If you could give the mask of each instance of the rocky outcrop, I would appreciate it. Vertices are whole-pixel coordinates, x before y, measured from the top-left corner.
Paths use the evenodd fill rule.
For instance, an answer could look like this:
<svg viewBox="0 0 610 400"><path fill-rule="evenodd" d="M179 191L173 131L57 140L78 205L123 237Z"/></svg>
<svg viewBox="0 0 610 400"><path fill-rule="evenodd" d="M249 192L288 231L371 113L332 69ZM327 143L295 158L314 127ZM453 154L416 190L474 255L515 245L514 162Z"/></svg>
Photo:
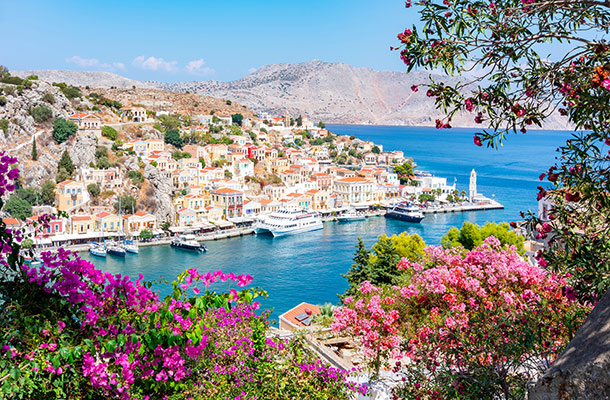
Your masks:
<svg viewBox="0 0 610 400"><path fill-rule="evenodd" d="M0 144L4 143L11 148L15 145L31 139L31 136L37 131L44 127L36 124L33 118L30 114L30 108L44 104L50 108L54 118L59 117L65 118L75 112L73 105L61 92L58 88L47 82L41 81L33 81L32 87L23 89L21 95L14 85L4 84L0 84L0 86L3 90L2 96L6 98L7 102L4 106L0 106L0 119L7 119L9 123L7 132L0 131ZM47 93L51 93L54 101L50 103L43 100L43 96Z"/></svg>
<svg viewBox="0 0 610 400"><path fill-rule="evenodd" d="M550 368L539 380L529 392L529 400L569 400L573 399L586 400L601 400L610 398L610 291L603 296L578 331L563 353L555 361Z"/></svg>
<svg viewBox="0 0 610 400"><path fill-rule="evenodd" d="M85 135L80 135L76 137L73 144L69 150L69 153L73 163L77 169L81 168L88 167L90 163L95 163L96 161L95 154L98 141L96 135L90 132Z"/></svg>
<svg viewBox="0 0 610 400"><path fill-rule="evenodd" d="M153 213L160 223L171 220L175 214L175 210L173 206L171 195L173 188L172 182L166 177L156 168L149 164L145 164L143 176L148 180L148 182L153 189L151 197L154 201Z"/></svg>

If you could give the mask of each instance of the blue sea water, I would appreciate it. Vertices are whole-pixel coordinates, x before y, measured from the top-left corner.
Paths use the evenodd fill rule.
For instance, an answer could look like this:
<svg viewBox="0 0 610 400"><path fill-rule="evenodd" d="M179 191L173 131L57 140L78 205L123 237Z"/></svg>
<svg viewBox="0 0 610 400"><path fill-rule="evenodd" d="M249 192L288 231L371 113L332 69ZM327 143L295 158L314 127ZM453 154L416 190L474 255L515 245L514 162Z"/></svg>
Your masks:
<svg viewBox="0 0 610 400"><path fill-rule="evenodd" d="M362 237L367 246L371 246L380 234L392 235L405 231L418 234L429 244L439 244L443 235L453 226L460 227L465 220L479 224L519 220L519 211L536 210L536 188L539 184L538 175L554 163L555 149L569 137L570 132L544 131L531 131L524 135L512 135L500 150L481 148L474 145L472 138L475 131L470 129L437 130L433 128L377 126L329 125L330 130L339 134L351 135L383 145L384 150L401 150L418 164L419 168L447 178L450 184L456 177L458 190L468 190L470 172L474 167L478 176L478 191L489 197L493 196L505 206L504 210L432 215L428 215L421 224L413 224L377 217L349 223L325 223L324 229L300 235L275 238L267 236L250 236L206 242L209 251L202 255L165 246L142 247L138 256L128 254L125 259L109 256L103 260L83 253L83 257L91 260L99 269L136 278L140 273L148 280L166 279L171 282L183 270L194 267L202 271L221 270L238 274L251 274L254 278L252 285L264 288L270 297L262 303L264 308L273 309L273 318L303 301L315 304L338 301L336 295L343 292L347 286L340 274L349 271L358 237Z"/></svg>

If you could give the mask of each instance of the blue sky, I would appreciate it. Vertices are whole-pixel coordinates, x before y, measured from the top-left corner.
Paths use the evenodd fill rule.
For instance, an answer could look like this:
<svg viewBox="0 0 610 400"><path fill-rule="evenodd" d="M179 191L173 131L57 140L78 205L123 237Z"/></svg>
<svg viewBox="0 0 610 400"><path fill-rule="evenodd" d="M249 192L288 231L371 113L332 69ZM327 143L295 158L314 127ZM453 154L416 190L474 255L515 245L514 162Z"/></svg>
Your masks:
<svg viewBox="0 0 610 400"><path fill-rule="evenodd" d="M316 59L384 70L404 70L397 53L389 51L389 46L397 44L396 35L417 18L414 8L405 9L403 0L318 0L296 1L262 0L172 1L108 0L96 2L59 0L0 0L0 25L3 29L0 44L0 63L12 70L42 69L105 70L135 79L168 81L191 80L231 80L239 78L264 65L285 62L300 62Z"/></svg>

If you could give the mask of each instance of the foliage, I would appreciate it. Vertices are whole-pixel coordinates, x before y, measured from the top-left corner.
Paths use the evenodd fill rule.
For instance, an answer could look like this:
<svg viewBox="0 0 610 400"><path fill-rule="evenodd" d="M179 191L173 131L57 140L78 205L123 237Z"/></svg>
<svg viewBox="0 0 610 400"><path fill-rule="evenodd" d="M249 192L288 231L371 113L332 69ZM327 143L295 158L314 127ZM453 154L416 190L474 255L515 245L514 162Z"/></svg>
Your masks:
<svg viewBox="0 0 610 400"><path fill-rule="evenodd" d="M55 186L56 186L54 182L50 180L46 180L41 186L41 190L40 203L47 205L53 205L55 200Z"/></svg>
<svg viewBox="0 0 610 400"><path fill-rule="evenodd" d="M91 183L87 185L87 190L90 196L95 199L96 198L100 195L101 191L100 185L96 183Z"/></svg>
<svg viewBox="0 0 610 400"><path fill-rule="evenodd" d="M323 123L325 122L319 121L319 123L317 125L319 128L324 129L326 128L325 124Z"/></svg>
<svg viewBox="0 0 610 400"><path fill-rule="evenodd" d="M55 177L55 181L58 183L68 180L71 178L71 174L67 172L67 171L64 167L60 167L62 168L59 168L58 172Z"/></svg>
<svg viewBox="0 0 610 400"><path fill-rule="evenodd" d="M233 173L232 172L228 170L224 170L224 177L227 178L231 179L233 177Z"/></svg>
<svg viewBox="0 0 610 400"><path fill-rule="evenodd" d="M182 125L182 124L178 115L159 115L158 118L164 130L178 130Z"/></svg>
<svg viewBox="0 0 610 400"><path fill-rule="evenodd" d="M137 209L137 202L135 198L131 195L121 195L114 205L114 208L117 213L121 212L124 214L129 214L133 210ZM120 209L118 208L120 204Z"/></svg>
<svg viewBox="0 0 610 400"><path fill-rule="evenodd" d="M466 0L459 0L441 4L440 0L419 2L424 29L414 27L399 34L401 56L409 71L415 68L440 69L450 74L460 74L472 70L482 71L474 79L459 79L450 84L430 82L427 92L447 116L436 123L438 128L449 127L449 118L457 111L472 112L475 122L489 126L473 137L475 144L497 147L510 132L525 132L532 125L541 125L546 119L559 113L579 131L559 148L555 163L539 178L549 183L539 187L538 199L546 198L552 207L547 219L541 219L533 213L527 213L528 230L538 239L548 239L548 247L536 256L539 264L557 272L568 272L570 282L581 298L595 300L610 288L610 244L607 239L610 233L610 223L607 217L610 201L607 195L608 129L610 111L606 105L610 99L610 47L605 39L610 29L610 5L605 2L585 1L581 2L505 0L478 7Z"/></svg>
<svg viewBox="0 0 610 400"><path fill-rule="evenodd" d="M344 306L336 309L333 330L354 335L364 348L369 367L376 373L385 365L404 377L402 385L394 389L396 398L516 399L525 397L526 384L536 379L564 348L592 306L579 303L565 288L566 280L522 261L514 248L503 249L497 239L490 237L479 247L464 254L457 249L429 246L420 263L404 259L395 267L410 279L402 285L380 288L367 281L363 282L356 294L343 299Z"/></svg>
<svg viewBox="0 0 610 400"><path fill-rule="evenodd" d="M71 158L67 150L64 150L60 159L57 167L59 172L62 168L71 176L75 172L75 167Z"/></svg>
<svg viewBox="0 0 610 400"><path fill-rule="evenodd" d="M145 179L144 175L139 171L133 170L129 170L127 174L130 179L135 183L133 184L139 185L143 183Z"/></svg>
<svg viewBox="0 0 610 400"><path fill-rule="evenodd" d="M51 93L47 91L42 97L42 100L50 104L54 104L56 100L52 93Z"/></svg>
<svg viewBox="0 0 610 400"><path fill-rule="evenodd" d="M0 96L0 106L5 106L7 103L8 102L5 96Z"/></svg>
<svg viewBox="0 0 610 400"><path fill-rule="evenodd" d="M13 217L22 220L32 215L32 204L18 195L14 193L7 201L3 209Z"/></svg>
<svg viewBox="0 0 610 400"><path fill-rule="evenodd" d="M56 118L53 122L53 137L56 142L60 144L66 141L71 136L75 135L79 127L73 122L67 120L63 118Z"/></svg>
<svg viewBox="0 0 610 400"><path fill-rule="evenodd" d="M433 194L425 193L421 193L418 198L419 203L434 202L436 198L435 197Z"/></svg>
<svg viewBox="0 0 610 400"><path fill-rule="evenodd" d="M34 135L32 142L32 144L31 157L33 161L36 161L38 157L36 141L36 137Z"/></svg>
<svg viewBox="0 0 610 400"><path fill-rule="evenodd" d="M166 131L164 135L164 139L165 143L173 145L178 148L182 148L183 142L182 143L182 138L180 136L180 132L176 129L170 129Z"/></svg>
<svg viewBox="0 0 610 400"><path fill-rule="evenodd" d="M191 154L187 152L183 152L178 150L176 150L171 155L173 159L178 161L178 160L186 158L191 158L192 156Z"/></svg>
<svg viewBox="0 0 610 400"><path fill-rule="evenodd" d="M148 229L144 229L140 232L139 237L142 240L149 240L153 238L154 236L152 231Z"/></svg>
<svg viewBox="0 0 610 400"><path fill-rule="evenodd" d="M372 148L371 152L374 154L380 154L381 152L380 148L376 145Z"/></svg>
<svg viewBox="0 0 610 400"><path fill-rule="evenodd" d="M226 105L232 105L232 101L230 100L226 100Z"/></svg>
<svg viewBox="0 0 610 400"><path fill-rule="evenodd" d="M0 79L2 79L6 77L10 76L10 74L9 70L6 66L2 65L0 65Z"/></svg>
<svg viewBox="0 0 610 400"><path fill-rule="evenodd" d="M141 276L136 280L101 271L75 254L60 248L56 254L43 252L41 266L26 266L21 255L22 232L10 232L0 220L0 280L0 305L3 311L0 321L0 375L3 397L29 399L105 399L109 398L138 399L164 398L171 399L193 398L210 399L242 398L247 393L250 398L270 399L307 398L352 399L354 390L364 393L365 389L348 381L345 373L325 365L315 358L300 339L286 340L268 336L267 313L257 314L258 304L252 301L267 294L259 288L245 289L252 279L249 275L237 275L221 272L200 272L193 268L182 273L171 285L171 294L162 299ZM13 190L19 171L12 168L7 174L2 173L0 181L0 207L4 194ZM224 293L206 288L217 282L225 282L238 286ZM17 160L1 155L0 171ZM40 216L43 229L53 216Z"/></svg>
<svg viewBox="0 0 610 400"><path fill-rule="evenodd" d="M401 184L406 184L410 181L410 177L413 176L413 170L412 165L410 162L406 162L401 165L397 165L393 167L393 172L397 174Z"/></svg>
<svg viewBox="0 0 610 400"><path fill-rule="evenodd" d="M79 88L74 86L68 85L67 84L62 82L63 83L53 83L53 87L54 86L58 87L63 94L69 99L80 98L82 95Z"/></svg>
<svg viewBox="0 0 610 400"><path fill-rule="evenodd" d="M118 136L118 132L113 127L109 126L103 126L101 130L101 135L113 141L115 141L116 140Z"/></svg>
<svg viewBox="0 0 610 400"><path fill-rule="evenodd" d="M487 223L481 227L475 224L465 221L460 229L453 227L442 238L441 244L444 248L459 247L463 247L468 250L470 250L481 245L485 239L491 236L497 238L503 247L515 246L517 252L521 255L525 254L524 242L524 238L512 230L508 224L504 223L497 224L495 223Z"/></svg>
<svg viewBox="0 0 610 400"><path fill-rule="evenodd" d="M372 246L372 250L367 250L361 237L358 240L357 249L353 259L355 263L347 273L346 275L341 275L347 279L349 286L343 297L347 295L354 294L359 287L361 282L365 281L369 281L377 285L386 285L399 283L402 280L400 272L395 267L402 257L415 261L420 259L424 254L425 243L418 234L414 234L410 235L404 232L399 235L395 235L388 237L385 235L380 235L377 242Z"/></svg>
<svg viewBox="0 0 610 400"><path fill-rule="evenodd" d="M36 122L41 123L46 121L53 117L53 113L51 109L51 108L46 105L43 104L36 107L34 107L30 108L29 112Z"/></svg>
<svg viewBox="0 0 610 400"><path fill-rule="evenodd" d="M232 123L235 124L239 125L241 128L244 117L242 114L238 113L231 115Z"/></svg>

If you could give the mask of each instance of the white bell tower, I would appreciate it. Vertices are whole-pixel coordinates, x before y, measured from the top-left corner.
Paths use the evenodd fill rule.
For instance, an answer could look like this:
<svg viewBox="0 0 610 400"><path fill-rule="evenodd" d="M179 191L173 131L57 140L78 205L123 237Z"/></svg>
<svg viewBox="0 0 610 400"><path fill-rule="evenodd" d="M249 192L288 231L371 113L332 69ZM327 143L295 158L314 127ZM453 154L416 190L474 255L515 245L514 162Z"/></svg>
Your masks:
<svg viewBox="0 0 610 400"><path fill-rule="evenodd" d="M473 168L470 175L469 192L469 197L470 201L473 201L477 194L477 177L476 173L474 169Z"/></svg>

